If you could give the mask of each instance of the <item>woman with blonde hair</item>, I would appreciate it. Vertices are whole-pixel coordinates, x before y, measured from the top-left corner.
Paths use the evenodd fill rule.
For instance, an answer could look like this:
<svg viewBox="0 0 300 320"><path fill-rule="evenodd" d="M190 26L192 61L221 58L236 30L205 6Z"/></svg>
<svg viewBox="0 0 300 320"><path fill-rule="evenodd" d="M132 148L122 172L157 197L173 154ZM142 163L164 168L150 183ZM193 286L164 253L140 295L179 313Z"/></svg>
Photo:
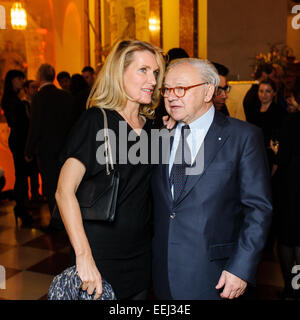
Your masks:
<svg viewBox="0 0 300 320"><path fill-rule="evenodd" d="M91 294L95 292L95 298L100 297L102 290L102 277L111 284L118 299L146 299L151 280L151 197L150 180L152 169L151 164L131 164L128 160L128 151L136 141L126 140L126 147L121 140L124 134L122 128L136 140L141 140L142 133L146 132L149 141L155 107L159 100L159 89L161 85L164 71L164 60L159 50L148 43L136 40L125 40L117 43L107 58L101 70L98 75L87 102L87 109L80 118L70 134L70 138L62 157L62 165L56 193L56 199L59 210L73 249L73 258L78 274L82 281L82 289ZM107 116L108 126L116 139L114 147L116 166L120 174L115 217L113 222L90 220L83 219L78 201L75 194L81 182L90 178L105 169L105 164L99 162L97 156L97 150L103 142L96 140L97 134L104 126L104 117L100 109L104 109Z"/></svg>

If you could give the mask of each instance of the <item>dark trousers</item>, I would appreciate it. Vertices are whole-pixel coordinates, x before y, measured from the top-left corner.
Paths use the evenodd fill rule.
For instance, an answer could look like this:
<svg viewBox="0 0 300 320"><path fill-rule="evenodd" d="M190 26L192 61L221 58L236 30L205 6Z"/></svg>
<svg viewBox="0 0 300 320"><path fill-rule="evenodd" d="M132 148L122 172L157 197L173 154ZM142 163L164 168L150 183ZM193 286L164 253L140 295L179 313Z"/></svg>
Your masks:
<svg viewBox="0 0 300 320"><path fill-rule="evenodd" d="M50 225L58 229L64 229L63 223L62 223L61 219L53 219L52 216L53 210L56 204L55 195L60 170L59 165L58 158L58 154L54 152L47 151L40 154L39 160L43 184L43 190L47 198L47 200L51 217Z"/></svg>
<svg viewBox="0 0 300 320"><path fill-rule="evenodd" d="M30 187L32 196L37 196L39 193L39 171L36 157L34 156L32 161L29 163L28 164L28 175L30 178Z"/></svg>
<svg viewBox="0 0 300 320"><path fill-rule="evenodd" d="M55 206L55 193L56 191L59 174L58 161L58 157L59 156L54 153L49 152L45 153L41 153L40 156L40 161L41 171L43 182L43 186L45 193L47 197L49 209L51 214L52 214L54 206Z"/></svg>

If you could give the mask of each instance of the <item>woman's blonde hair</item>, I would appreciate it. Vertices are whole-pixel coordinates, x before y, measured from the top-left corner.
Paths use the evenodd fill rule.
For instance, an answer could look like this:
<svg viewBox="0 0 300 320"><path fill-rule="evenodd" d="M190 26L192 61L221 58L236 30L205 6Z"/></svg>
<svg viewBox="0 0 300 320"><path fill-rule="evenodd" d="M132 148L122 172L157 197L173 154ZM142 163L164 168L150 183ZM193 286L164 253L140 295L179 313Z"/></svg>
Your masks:
<svg viewBox="0 0 300 320"><path fill-rule="evenodd" d="M123 81L123 75L125 70L134 59L134 52L139 51L148 51L154 54L159 68L159 73L158 73L156 86L153 93L151 104L147 105L140 105L140 113L151 119L154 115L154 111L159 102L159 87L161 86L164 74L164 59L159 49L146 42L135 40L124 40L116 43L107 58L103 66L98 74L87 101L87 108L90 108L94 106L114 110L122 110L125 106L127 100L131 98L125 92Z"/></svg>

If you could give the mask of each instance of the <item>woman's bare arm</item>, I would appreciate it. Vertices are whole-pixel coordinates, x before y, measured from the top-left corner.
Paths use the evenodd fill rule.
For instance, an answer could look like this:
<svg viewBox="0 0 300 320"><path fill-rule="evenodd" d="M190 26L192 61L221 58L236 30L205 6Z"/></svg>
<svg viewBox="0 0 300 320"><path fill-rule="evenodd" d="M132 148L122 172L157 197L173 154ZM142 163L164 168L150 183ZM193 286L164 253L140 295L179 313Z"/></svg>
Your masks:
<svg viewBox="0 0 300 320"><path fill-rule="evenodd" d="M87 291L91 295L96 288L95 300L102 294L102 281L100 273L97 268L93 258L90 246L84 230L80 208L75 194L80 183L86 171L85 166L78 160L74 158L68 158L61 169L55 196L58 207L65 227L76 256L76 267L78 274L82 281L82 289Z"/></svg>

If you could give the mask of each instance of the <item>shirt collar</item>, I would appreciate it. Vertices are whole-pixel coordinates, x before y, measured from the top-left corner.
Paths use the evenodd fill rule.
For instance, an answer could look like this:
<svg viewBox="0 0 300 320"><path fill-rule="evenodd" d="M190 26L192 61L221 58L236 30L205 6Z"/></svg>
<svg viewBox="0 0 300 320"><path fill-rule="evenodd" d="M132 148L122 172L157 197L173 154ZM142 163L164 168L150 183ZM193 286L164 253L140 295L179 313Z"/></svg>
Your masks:
<svg viewBox="0 0 300 320"><path fill-rule="evenodd" d="M200 117L195 120L189 124L189 126L192 132L194 129L198 129L209 128L213 120L215 112L215 109L213 105L212 105L209 110ZM177 127L180 131L182 129L180 128L186 124L182 122L179 122L177 126Z"/></svg>
<svg viewBox="0 0 300 320"><path fill-rule="evenodd" d="M43 88L45 86L50 85L54 85L53 82L46 82L42 84L39 89Z"/></svg>

